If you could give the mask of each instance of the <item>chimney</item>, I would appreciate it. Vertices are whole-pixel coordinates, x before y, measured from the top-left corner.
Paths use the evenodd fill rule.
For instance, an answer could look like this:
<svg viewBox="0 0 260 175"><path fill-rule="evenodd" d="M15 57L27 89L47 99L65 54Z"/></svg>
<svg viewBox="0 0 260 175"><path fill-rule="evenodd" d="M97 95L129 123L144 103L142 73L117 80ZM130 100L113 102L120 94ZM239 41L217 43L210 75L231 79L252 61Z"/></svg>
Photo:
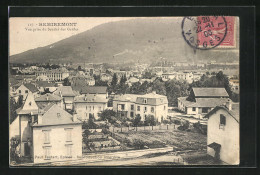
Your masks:
<svg viewBox="0 0 260 175"><path fill-rule="evenodd" d="M77 120L76 114L73 114L72 119L73 122L76 122Z"/></svg>
<svg viewBox="0 0 260 175"><path fill-rule="evenodd" d="M38 115L38 124L42 124L42 121L43 111L40 111Z"/></svg>
<svg viewBox="0 0 260 175"><path fill-rule="evenodd" d="M229 98L227 102L226 103L226 107L229 109L227 110L232 110L232 102Z"/></svg>

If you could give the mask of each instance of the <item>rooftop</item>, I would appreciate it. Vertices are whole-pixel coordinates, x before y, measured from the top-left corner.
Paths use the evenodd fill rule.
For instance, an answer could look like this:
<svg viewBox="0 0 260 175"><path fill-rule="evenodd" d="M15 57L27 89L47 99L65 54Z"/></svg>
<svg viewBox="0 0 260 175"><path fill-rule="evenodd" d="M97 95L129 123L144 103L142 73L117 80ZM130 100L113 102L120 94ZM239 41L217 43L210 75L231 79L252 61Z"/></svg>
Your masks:
<svg viewBox="0 0 260 175"><path fill-rule="evenodd" d="M40 87L57 87L56 83L52 83L47 81L36 81L36 84Z"/></svg>
<svg viewBox="0 0 260 175"><path fill-rule="evenodd" d="M229 96L226 90L224 89L226 88L195 88L194 86L193 91L196 98L197 96L204 97L212 96L216 97L229 97Z"/></svg>
<svg viewBox="0 0 260 175"><path fill-rule="evenodd" d="M35 99L36 102L42 102L47 101L45 102L56 101L61 101L62 99L60 96L48 93L45 94L40 96Z"/></svg>
<svg viewBox="0 0 260 175"><path fill-rule="evenodd" d="M219 105L222 105L228 101L228 98L196 98L196 102L189 105L186 107L215 107Z"/></svg>
<svg viewBox="0 0 260 175"><path fill-rule="evenodd" d="M34 124L33 126L42 126L55 125L72 124L80 124L81 122L76 119L73 122L73 116L61 108L57 105L55 104L51 104L51 105L46 108L48 108L42 117L42 122L38 124Z"/></svg>
<svg viewBox="0 0 260 175"><path fill-rule="evenodd" d="M107 103L108 101L108 99L97 96L93 94L88 94L84 95L76 96L74 100L74 103L83 103L81 102L85 103L83 102L88 103L92 102L95 103Z"/></svg>
<svg viewBox="0 0 260 175"><path fill-rule="evenodd" d="M26 83L28 84L22 84L27 88L33 93L38 91L37 87L34 85L30 83Z"/></svg>
<svg viewBox="0 0 260 175"><path fill-rule="evenodd" d="M75 96L75 93L73 91L71 86L61 86L59 87L58 87L56 91L53 93L56 95L60 95L60 92L62 96Z"/></svg>
<svg viewBox="0 0 260 175"><path fill-rule="evenodd" d="M227 105L223 105L217 106L207 114L203 117L205 118L209 118L211 115L216 114L214 113L220 109L226 110L239 124L240 119L239 112L239 103L232 103L232 109L230 110L225 106Z"/></svg>
<svg viewBox="0 0 260 175"><path fill-rule="evenodd" d="M106 94L107 92L107 87L105 86L85 86L87 87L83 87L81 91L81 94Z"/></svg>
<svg viewBox="0 0 260 175"><path fill-rule="evenodd" d="M151 93L143 95L139 94L126 94L114 97L114 101L123 101L127 102L127 101L135 103L144 104L153 105L168 104L168 101L166 96L161 95L154 93ZM145 99L147 100L145 104Z"/></svg>

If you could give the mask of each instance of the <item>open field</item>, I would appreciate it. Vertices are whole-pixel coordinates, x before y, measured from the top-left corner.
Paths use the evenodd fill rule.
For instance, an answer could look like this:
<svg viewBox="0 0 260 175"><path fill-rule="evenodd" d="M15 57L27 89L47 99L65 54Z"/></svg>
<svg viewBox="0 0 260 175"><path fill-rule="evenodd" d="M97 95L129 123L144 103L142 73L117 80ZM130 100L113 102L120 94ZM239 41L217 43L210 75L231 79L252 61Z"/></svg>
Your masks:
<svg viewBox="0 0 260 175"><path fill-rule="evenodd" d="M176 130L155 130L151 131L140 131L136 132L136 131L123 132L115 133L114 135L116 139L122 143L128 142L128 145L132 145L134 141L134 140L138 140L142 141L144 145L150 148L155 148L167 146L172 146L174 149L174 151L186 151L190 150L199 151L205 151L207 146L207 136L199 133L182 131Z"/></svg>

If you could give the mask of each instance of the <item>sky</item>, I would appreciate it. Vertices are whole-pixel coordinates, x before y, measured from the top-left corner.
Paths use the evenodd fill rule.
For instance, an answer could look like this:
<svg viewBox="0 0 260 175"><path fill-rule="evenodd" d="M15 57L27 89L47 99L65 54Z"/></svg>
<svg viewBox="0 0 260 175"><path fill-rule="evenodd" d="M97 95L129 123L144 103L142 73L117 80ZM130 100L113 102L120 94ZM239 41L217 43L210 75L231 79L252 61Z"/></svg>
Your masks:
<svg viewBox="0 0 260 175"><path fill-rule="evenodd" d="M9 56L14 55L28 50L37 48L38 47L42 47L48 45L77 34L83 32L101 24L111 22L132 19L136 17L115 17L111 18L107 17L99 17L77 18L56 18L58 17L52 18L31 18L28 17L24 18L9 18ZM32 29L41 28L38 24L41 23L62 23L60 22L71 23L77 23L77 27L68 27L73 31L68 31L66 26L66 31L48 31L50 32L42 31L29 31L25 29ZM77 31L73 30L73 28L77 28ZM49 26L44 29L48 30ZM49 27L54 29L56 27Z"/></svg>

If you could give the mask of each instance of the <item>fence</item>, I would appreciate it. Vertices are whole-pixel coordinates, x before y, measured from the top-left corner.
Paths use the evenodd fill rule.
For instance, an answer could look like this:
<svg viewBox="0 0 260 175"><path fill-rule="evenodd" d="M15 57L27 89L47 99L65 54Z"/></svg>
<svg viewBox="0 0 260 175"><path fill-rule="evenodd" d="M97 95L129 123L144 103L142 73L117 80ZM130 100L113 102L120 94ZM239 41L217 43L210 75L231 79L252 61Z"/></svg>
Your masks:
<svg viewBox="0 0 260 175"><path fill-rule="evenodd" d="M146 126L130 127L109 127L109 131L114 133L115 132L122 132L137 131L159 130L173 130L177 129L179 125L173 124L169 125L164 125L150 126Z"/></svg>

